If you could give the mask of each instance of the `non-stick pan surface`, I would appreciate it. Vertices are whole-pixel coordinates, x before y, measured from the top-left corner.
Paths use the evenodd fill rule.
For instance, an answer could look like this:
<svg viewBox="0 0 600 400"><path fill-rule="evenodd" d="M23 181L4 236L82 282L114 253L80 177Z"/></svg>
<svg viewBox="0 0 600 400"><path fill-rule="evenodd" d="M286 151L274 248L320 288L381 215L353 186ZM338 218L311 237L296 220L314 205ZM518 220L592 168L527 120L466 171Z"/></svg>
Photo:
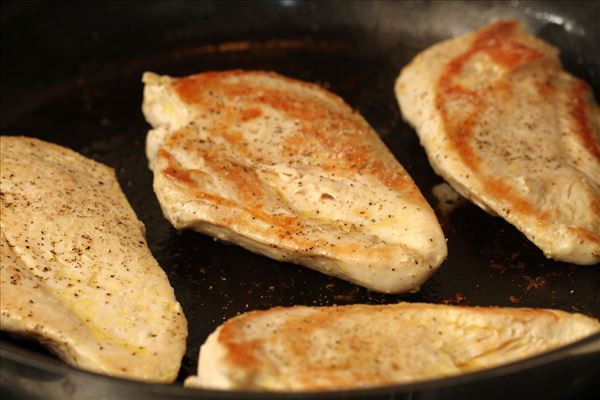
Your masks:
<svg viewBox="0 0 600 400"><path fill-rule="evenodd" d="M152 189L152 176L146 165L144 142L148 127L140 110L142 98L141 74L146 70L177 76L212 70L239 68L269 70L320 84L338 94L364 115L409 172L431 205L437 205L430 189L442 181L432 170L414 132L402 119L391 89L398 72L417 52L442 39L472 30L496 18L519 18L528 29L560 48L566 69L591 83L596 95L600 89L599 3L547 2L310 2L283 0L275 2L221 2L3 3L1 35L1 133L34 136L72 148L115 169L122 186L138 216L146 225L148 242L156 258L165 269L187 316L191 336L177 385L152 385L109 378L72 369L49 355L42 347L2 334L2 391L8 395L32 398L268 398L264 395L220 393L183 389L178 384L196 371L198 348L210 332L228 318L245 311L283 305L321 305L410 301L487 306L546 307L579 312L600 318L600 269L550 261L512 226L468 203L444 217L438 213L448 240L449 258L416 295L381 295L296 265L274 261L191 231L176 232L163 217ZM600 334L588 340L543 356L488 371L437 381L357 392L287 396L313 398L438 398L479 396L504 398L508 396L552 398L592 393L594 379L600 379Z"/></svg>

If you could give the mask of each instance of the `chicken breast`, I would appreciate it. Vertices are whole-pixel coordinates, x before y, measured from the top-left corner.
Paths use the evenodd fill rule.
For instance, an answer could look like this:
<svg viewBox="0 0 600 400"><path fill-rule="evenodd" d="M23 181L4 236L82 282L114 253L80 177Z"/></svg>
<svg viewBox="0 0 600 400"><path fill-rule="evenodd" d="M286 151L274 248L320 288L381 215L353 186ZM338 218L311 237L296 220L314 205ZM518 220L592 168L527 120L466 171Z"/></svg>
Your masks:
<svg viewBox="0 0 600 400"><path fill-rule="evenodd" d="M1 203L0 232L1 236L0 325L2 330L39 340L71 365L95 372L145 381L170 382L176 378L185 348L187 325L183 313L165 274L151 254L144 239L144 228L125 198L111 169L57 145L30 138L2 136L0 140Z"/></svg>
<svg viewBox="0 0 600 400"><path fill-rule="evenodd" d="M525 33L516 21L499 21L474 33L439 43L421 53L401 71L395 86L396 96L405 119L415 127L433 168L459 192L490 213L501 216L520 230L550 258L582 265L600 263L600 111L587 84L564 71L559 61L557 49Z"/></svg>
<svg viewBox="0 0 600 400"><path fill-rule="evenodd" d="M377 291L395 293L416 290L441 264L447 253L445 239L435 215L406 171L396 160L366 121L338 97L320 87L267 72L226 71L205 73L178 79L146 73L143 109L146 119L154 126L147 137L147 150L150 166L154 172L154 189L167 219L178 229L191 228L275 259L301 264Z"/></svg>
<svg viewBox="0 0 600 400"><path fill-rule="evenodd" d="M201 348L197 375L184 381L186 386L219 389L283 390L290 391L347 389L409 382L444 377L500 365L553 349L600 331L600 322L582 315L553 310L517 308L487 308L402 303L393 305L355 305L339 307L280 307L269 310L245 313L226 322L210 335Z"/></svg>

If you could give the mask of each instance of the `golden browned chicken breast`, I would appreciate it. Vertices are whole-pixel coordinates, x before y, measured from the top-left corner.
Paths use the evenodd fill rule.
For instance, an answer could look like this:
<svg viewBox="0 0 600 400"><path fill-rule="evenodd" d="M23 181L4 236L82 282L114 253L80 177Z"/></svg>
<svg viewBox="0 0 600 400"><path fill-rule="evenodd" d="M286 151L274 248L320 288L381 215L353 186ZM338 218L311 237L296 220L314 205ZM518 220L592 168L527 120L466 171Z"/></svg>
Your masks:
<svg viewBox="0 0 600 400"><path fill-rule="evenodd" d="M59 146L31 138L2 136L0 140L0 212L0 256L0 325L2 330L39 340L69 364L95 372L145 381L170 382L176 378L185 349L187 326L183 313L165 274L151 254L144 238L144 226L137 218L120 188L112 169Z"/></svg>
<svg viewBox="0 0 600 400"><path fill-rule="evenodd" d="M197 376L188 378L185 386L208 388L231 389L306 391L358 388L439 378L499 365L550 350L600 331L600 322L582 315L553 310L517 308L486 308L401 303L394 305L356 305L340 307L290 307L245 313L226 322L210 335L201 348Z"/></svg>
<svg viewBox="0 0 600 400"><path fill-rule="evenodd" d="M405 170L396 160L366 121L338 97L318 86L287 78L273 73L249 71L206 72L185 78L160 77L150 73L145 74L144 113L154 128L148 135L147 152L154 175L154 189L167 219L177 228L191 228L273 258L301 264L377 291L395 293L416 290L439 266L446 257L446 242L435 215Z"/></svg>
<svg viewBox="0 0 600 400"><path fill-rule="evenodd" d="M395 86L396 95L405 119L415 127L433 168L459 192L490 213L499 215L518 228L550 258L583 265L599 263L600 256L600 111L587 84L564 71L559 61L557 49L522 31L516 21L500 21L487 26L474 33L439 43L421 53L401 71Z"/></svg>

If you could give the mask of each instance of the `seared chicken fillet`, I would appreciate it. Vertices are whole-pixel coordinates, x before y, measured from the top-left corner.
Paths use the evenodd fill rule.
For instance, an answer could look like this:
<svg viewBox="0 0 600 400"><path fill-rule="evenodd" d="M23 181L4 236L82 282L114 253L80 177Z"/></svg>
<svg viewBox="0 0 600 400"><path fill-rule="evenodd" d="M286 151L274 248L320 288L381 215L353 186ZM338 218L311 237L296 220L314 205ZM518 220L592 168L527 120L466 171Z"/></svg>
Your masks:
<svg viewBox="0 0 600 400"><path fill-rule="evenodd" d="M165 274L151 254L144 239L144 228L127 201L111 169L60 146L30 138L2 136L0 140L1 204L0 232L1 236L0 325L2 330L39 340L69 364L95 372L144 381L171 382L176 378L185 349L187 323Z"/></svg>
<svg viewBox="0 0 600 400"><path fill-rule="evenodd" d="M594 264L600 262L600 111L587 84L564 71L559 61L557 49L522 31L518 23L511 21L501 21L485 27L474 33L439 43L421 53L401 71L395 86L396 95L405 119L415 127L433 168L459 192L490 213L499 215L518 228L550 258L583 265Z"/></svg>
<svg viewBox="0 0 600 400"><path fill-rule="evenodd" d="M226 322L210 335L200 350L198 376L187 378L185 386L222 389L281 390L291 391L343 389L402 383L444 377L500 365L556 348L600 331L600 323L592 318L555 310L516 308L486 308L401 303L394 305L355 305L339 307L305 307L277 308L243 314Z"/></svg>
<svg viewBox="0 0 600 400"><path fill-rule="evenodd" d="M154 173L154 188L166 218L177 228L191 228L275 259L301 264L377 291L395 293L416 290L441 264L447 253L445 239L435 215L404 168L399 164L367 122L338 97L318 86L266 72L227 71L204 73L179 79L146 73L143 109L146 118L153 127L147 138L147 154Z"/></svg>

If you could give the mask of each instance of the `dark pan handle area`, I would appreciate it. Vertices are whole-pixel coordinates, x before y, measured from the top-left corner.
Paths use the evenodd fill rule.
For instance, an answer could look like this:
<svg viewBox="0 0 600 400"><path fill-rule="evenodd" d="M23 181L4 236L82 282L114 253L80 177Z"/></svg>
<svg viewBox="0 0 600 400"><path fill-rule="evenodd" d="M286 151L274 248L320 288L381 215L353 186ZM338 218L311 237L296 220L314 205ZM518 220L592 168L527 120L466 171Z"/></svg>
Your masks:
<svg viewBox="0 0 600 400"><path fill-rule="evenodd" d="M3 2L1 15L2 51L2 120L3 126L69 88L64 85L74 77L83 76L96 80L101 80L114 73L115 63L142 59L150 54L164 53L190 45L224 42L241 38L265 38L303 36L333 37L356 41L367 41L379 47L393 49L398 37L409 38L416 49L422 49L443 38L468 32L494 19L517 18L524 22L527 28L560 47L567 69L588 82L596 89L600 86L600 55L597 47L600 37L597 26L600 9L598 2L584 1L349 1L315 1L281 0L277 1L229 1L221 5L219 1L188 2L184 1L70 2L59 1L51 2L37 1Z"/></svg>

